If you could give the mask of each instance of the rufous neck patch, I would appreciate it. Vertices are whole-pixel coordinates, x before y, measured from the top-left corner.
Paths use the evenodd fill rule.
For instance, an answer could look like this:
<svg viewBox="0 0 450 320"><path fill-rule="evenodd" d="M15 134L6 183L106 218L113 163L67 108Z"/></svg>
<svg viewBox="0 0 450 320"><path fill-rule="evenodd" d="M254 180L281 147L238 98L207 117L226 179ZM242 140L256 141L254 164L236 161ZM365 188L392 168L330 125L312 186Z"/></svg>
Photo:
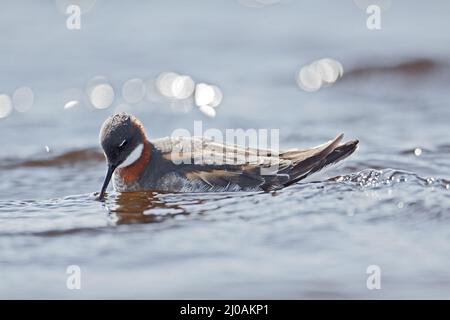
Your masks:
<svg viewBox="0 0 450 320"><path fill-rule="evenodd" d="M150 144L146 139L143 143L143 147L141 155L137 160L128 166L121 168L116 169L116 172L120 177L126 184L130 184L136 182L144 172L146 167L149 163L151 158L151 149Z"/></svg>

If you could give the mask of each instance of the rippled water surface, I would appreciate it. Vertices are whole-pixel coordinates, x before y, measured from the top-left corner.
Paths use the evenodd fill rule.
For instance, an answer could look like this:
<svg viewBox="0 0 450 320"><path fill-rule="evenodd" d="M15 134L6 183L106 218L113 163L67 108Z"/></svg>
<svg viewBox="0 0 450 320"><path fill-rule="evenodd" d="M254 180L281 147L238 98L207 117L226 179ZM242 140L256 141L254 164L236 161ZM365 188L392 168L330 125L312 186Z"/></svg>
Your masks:
<svg viewBox="0 0 450 320"><path fill-rule="evenodd" d="M64 17L50 0L43 6L32 1L12 2L1 11L0 91L9 92L25 84L34 90L35 100L32 110L0 119L0 298L450 298L450 100L448 85L450 78L449 4L440 0L431 8L425 2L397 1L383 14L382 30L368 31L365 24L366 14L351 1L341 5L329 0L308 4L291 0L263 8L248 8L236 1L176 1L136 2L125 12L120 1L97 1L93 10L84 18L80 32L67 31ZM177 194L153 192L141 193L116 193L110 189L105 203L94 200L107 168L97 142L100 125L107 116L124 107L121 98L121 84L131 77L151 78L168 69L186 73L198 80L218 84L225 95L214 119L206 118L195 109L187 113L176 112L178 106L162 101L146 101L124 108L141 119L151 139L169 135L177 128L193 129L193 120L202 120L204 128L279 128L282 149L314 146L344 132L347 139L360 139L360 149L339 165L283 190L269 193L245 193ZM68 88L84 88L86 81L99 74L108 76L116 91L116 101L110 109L96 110L87 106L64 110L62 92ZM324 57L333 57L344 64L345 76L334 85L313 93L302 92L295 83L294 74L302 65ZM67 290L67 266L80 265L82 290ZM381 290L367 290L367 269L371 264L381 267Z"/></svg>

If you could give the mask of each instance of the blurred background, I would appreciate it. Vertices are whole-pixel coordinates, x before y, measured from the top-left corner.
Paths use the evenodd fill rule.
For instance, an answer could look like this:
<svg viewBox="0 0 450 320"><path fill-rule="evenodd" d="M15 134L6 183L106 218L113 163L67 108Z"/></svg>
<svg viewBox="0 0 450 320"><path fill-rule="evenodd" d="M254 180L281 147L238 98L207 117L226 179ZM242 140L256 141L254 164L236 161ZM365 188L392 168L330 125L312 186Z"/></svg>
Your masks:
<svg viewBox="0 0 450 320"><path fill-rule="evenodd" d="M133 1L20 1L2 1L0 13L0 228L0 297L51 298L57 297L224 298L407 297L450 298L449 254L445 244L449 240L450 116L448 85L450 78L450 3L446 1L358 0L334 1L255 0ZM112 193L105 205L92 200L91 193L99 191L106 168L98 143L98 133L103 120L119 110L132 113L142 120L150 139L167 136L180 127L193 131L193 121L202 119L204 128L280 128L280 148L308 147L320 144L344 132L347 139L360 139L360 150L338 167L326 173L336 180L301 184L275 195L175 195L149 194L128 196ZM66 268L70 264L79 264L86 276L83 289L75 292L65 288ZM386 276L382 291L366 289L366 266L378 263ZM367 7L373 3L380 7L380 29L369 30ZM74 4L81 8L80 29L69 29L67 7Z"/></svg>

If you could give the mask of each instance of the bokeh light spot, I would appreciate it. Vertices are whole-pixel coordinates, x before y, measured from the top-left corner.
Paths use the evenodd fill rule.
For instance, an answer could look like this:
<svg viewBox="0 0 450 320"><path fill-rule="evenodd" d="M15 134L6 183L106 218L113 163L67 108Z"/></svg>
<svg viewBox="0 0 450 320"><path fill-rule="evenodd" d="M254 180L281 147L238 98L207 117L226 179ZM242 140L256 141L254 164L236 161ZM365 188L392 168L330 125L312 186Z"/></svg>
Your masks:
<svg viewBox="0 0 450 320"><path fill-rule="evenodd" d="M183 75L179 75L173 80L171 89L173 97L177 98L178 99L185 99L189 97L193 94L195 88L195 84L193 80L190 76Z"/></svg>
<svg viewBox="0 0 450 320"><path fill-rule="evenodd" d="M114 90L111 85L107 84L99 84L92 89L89 96L91 104L96 108L99 109L103 109L107 108L113 103L115 95L114 94Z"/></svg>
<svg viewBox="0 0 450 320"><path fill-rule="evenodd" d="M12 105L12 101L10 97L8 95L4 94L0 94L0 118L4 118L8 116L11 112L13 108Z"/></svg>
<svg viewBox="0 0 450 320"><path fill-rule="evenodd" d="M342 68L341 67L340 63L332 59L326 58L325 58L312 63L313 68L315 68L316 72L318 72L322 80L323 81L330 84L333 83L340 77Z"/></svg>
<svg viewBox="0 0 450 320"><path fill-rule="evenodd" d="M199 106L199 109L202 113L211 118L214 118L216 115L216 110L212 107L208 105L202 105L204 106Z"/></svg>
<svg viewBox="0 0 450 320"><path fill-rule="evenodd" d="M88 97L90 104L94 107L98 109L104 109L109 107L114 102L115 96L114 90L112 86L107 81L106 77L102 76L97 76L88 81L86 88L86 96Z"/></svg>
<svg viewBox="0 0 450 320"><path fill-rule="evenodd" d="M219 87L215 86L212 86L212 87L214 91L214 96L213 101L209 104L213 107L215 107L219 106L222 101L223 97L223 94Z"/></svg>
<svg viewBox="0 0 450 320"><path fill-rule="evenodd" d="M179 76L177 73L171 72L162 72L158 77L156 81L156 86L158 90L162 95L167 97L172 98L174 97L173 92L173 84L175 80Z"/></svg>
<svg viewBox="0 0 450 320"><path fill-rule="evenodd" d="M335 83L343 74L343 67L341 63L333 59L329 58L325 58L312 62L312 63L301 68L297 75L296 81L300 88L304 90L309 92L313 92L318 90L324 85L329 85Z"/></svg>
<svg viewBox="0 0 450 320"><path fill-rule="evenodd" d="M309 65L308 66L302 67L299 72L297 78L297 82L300 87L304 90L310 92L316 91L320 89L322 85L322 80L320 75L315 68Z"/></svg>
<svg viewBox="0 0 450 320"><path fill-rule="evenodd" d="M202 106L209 105L214 101L215 93L214 88L211 86L207 84L203 83L200 83L196 85L195 92L195 104L198 106Z"/></svg>
<svg viewBox="0 0 450 320"><path fill-rule="evenodd" d="M141 101L142 101L146 94L146 86L143 80L138 78L134 78L129 80L125 82L122 88L122 95L125 101L130 104L137 103Z"/></svg>
<svg viewBox="0 0 450 320"><path fill-rule="evenodd" d="M34 102L34 94L32 90L28 87L21 87L17 89L13 92L12 98L12 102L15 109L19 112L25 112L29 110L32 106Z"/></svg>

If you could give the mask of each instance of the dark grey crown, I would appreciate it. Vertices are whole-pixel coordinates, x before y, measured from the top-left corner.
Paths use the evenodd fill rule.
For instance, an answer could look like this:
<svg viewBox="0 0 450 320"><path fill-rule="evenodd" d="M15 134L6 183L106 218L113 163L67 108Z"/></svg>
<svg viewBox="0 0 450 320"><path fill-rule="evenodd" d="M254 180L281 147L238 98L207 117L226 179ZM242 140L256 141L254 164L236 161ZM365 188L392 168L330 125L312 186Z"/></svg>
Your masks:
<svg viewBox="0 0 450 320"><path fill-rule="evenodd" d="M103 149L108 162L111 166L119 166L138 145L143 142L144 137L142 129L139 124L138 120L133 116L123 112L111 116L105 120L100 132L100 143Z"/></svg>

